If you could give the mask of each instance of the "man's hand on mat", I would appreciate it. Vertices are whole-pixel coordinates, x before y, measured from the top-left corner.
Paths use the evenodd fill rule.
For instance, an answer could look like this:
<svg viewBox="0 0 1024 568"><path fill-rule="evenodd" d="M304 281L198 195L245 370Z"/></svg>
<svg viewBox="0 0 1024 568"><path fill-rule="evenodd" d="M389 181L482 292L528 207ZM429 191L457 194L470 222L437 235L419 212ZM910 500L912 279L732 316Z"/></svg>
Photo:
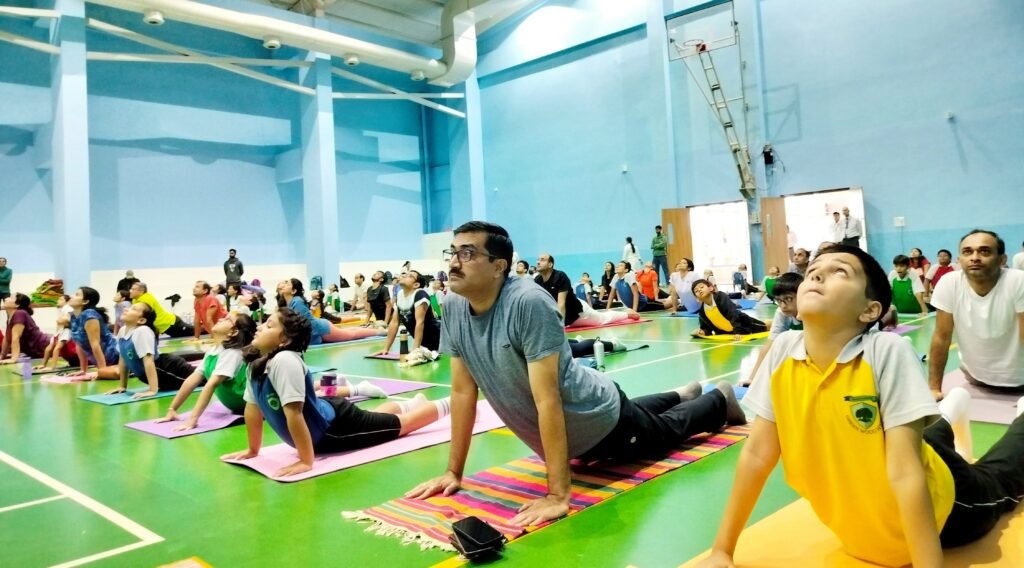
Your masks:
<svg viewBox="0 0 1024 568"><path fill-rule="evenodd" d="M179 420L179 416L176 411L172 409L168 409L167 414L162 418L156 420L156 423L162 423Z"/></svg>
<svg viewBox="0 0 1024 568"><path fill-rule="evenodd" d="M231 453L221 456L220 460L244 460L253 458L258 456L258 451L252 451L250 448L245 450Z"/></svg>
<svg viewBox="0 0 1024 568"><path fill-rule="evenodd" d="M105 393L107 395L113 395L122 393L126 392L126 388L119 387L114 389L113 389Z"/></svg>
<svg viewBox="0 0 1024 568"><path fill-rule="evenodd" d="M182 424L173 428L172 431L179 432L197 428L197 421L190 419Z"/></svg>
<svg viewBox="0 0 1024 568"><path fill-rule="evenodd" d="M420 484L405 494L403 497L413 499L424 499L440 493L447 497L458 491L461 487L461 479L450 471L446 471L443 475Z"/></svg>
<svg viewBox="0 0 1024 568"><path fill-rule="evenodd" d="M525 526L537 525L550 520L554 520L562 517L568 514L569 510L569 496L563 497L554 496L549 494L542 498L530 502L520 508L518 513L511 521L512 525Z"/></svg>
<svg viewBox="0 0 1024 568"><path fill-rule="evenodd" d="M693 333L692 336L695 337L703 337L706 335L704 331L705 330L699 329Z"/></svg>
<svg viewBox="0 0 1024 568"><path fill-rule="evenodd" d="M312 470L312 465L299 461L298 462L280 469L275 473L274 477L285 477L307 472Z"/></svg>
<svg viewBox="0 0 1024 568"><path fill-rule="evenodd" d="M712 551L711 555L697 564L697 568L735 568L732 557L724 552L722 551Z"/></svg>
<svg viewBox="0 0 1024 568"><path fill-rule="evenodd" d="M131 397L134 399L139 399L151 397L157 395L159 391L153 390L148 390L141 392L136 393Z"/></svg>

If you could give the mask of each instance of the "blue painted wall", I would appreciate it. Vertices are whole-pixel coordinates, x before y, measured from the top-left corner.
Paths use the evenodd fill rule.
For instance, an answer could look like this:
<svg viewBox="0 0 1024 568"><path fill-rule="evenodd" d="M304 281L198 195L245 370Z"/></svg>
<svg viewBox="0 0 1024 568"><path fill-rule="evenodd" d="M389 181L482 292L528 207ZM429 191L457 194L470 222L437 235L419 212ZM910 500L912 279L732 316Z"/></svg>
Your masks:
<svg viewBox="0 0 1024 568"><path fill-rule="evenodd" d="M1016 206L1024 177L1018 162L1024 146L1024 61L1024 4L992 0L972 2L905 0L890 2L736 0L736 18L743 34L741 47L715 52L720 71L737 96L741 58L748 102L751 139L759 185L770 196L850 186L863 186L872 251L883 260L917 245L931 255L940 247L953 248L960 234L978 224L1003 232L1014 250L1024 236L1024 219ZM662 207L739 200L738 181L719 129L680 61L670 67L677 163L683 199L679 204L658 179L651 179L650 121L660 116L648 101L651 66L643 59L648 47L643 31L633 31L643 18L622 18L616 24L577 28L575 22L602 22L602 2L565 0L549 3L483 37L480 82L483 89L486 176L489 218L510 228L520 253L530 259L542 249L557 255L560 266L575 278L580 270L598 271L601 260L620 255L622 236L633 234L646 257L650 230ZM768 186L756 152L769 140L786 166ZM545 49L527 45L540 29L536 22L555 21L561 15L562 27L548 26ZM891 225L893 216L905 216L907 225L902 234ZM694 2L674 2L666 11L690 8ZM766 111L767 135L760 134L761 108ZM761 27L756 29L755 6L762 11ZM621 162L629 162L630 174L619 174ZM764 84L759 84L758 63L763 63ZM760 55L755 31L760 33L764 59Z"/></svg>

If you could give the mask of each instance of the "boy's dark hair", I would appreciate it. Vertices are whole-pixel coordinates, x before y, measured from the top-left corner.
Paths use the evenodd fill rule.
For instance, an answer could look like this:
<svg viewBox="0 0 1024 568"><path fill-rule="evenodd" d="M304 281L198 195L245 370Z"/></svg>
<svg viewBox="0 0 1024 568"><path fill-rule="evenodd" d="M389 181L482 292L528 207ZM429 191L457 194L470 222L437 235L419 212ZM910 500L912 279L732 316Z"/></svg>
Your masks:
<svg viewBox="0 0 1024 568"><path fill-rule="evenodd" d="M454 235L479 232L486 233L485 247L488 253L497 259L506 260L506 268L503 275L507 278L512 268L513 243L507 230L496 224L480 221L470 221L461 225L454 230Z"/></svg>
<svg viewBox="0 0 1024 568"><path fill-rule="evenodd" d="M858 259L862 267L866 281L865 294L866 298L872 301L877 301L881 304L881 308L878 320L867 324L865 331L870 330L888 311L892 301L892 291L887 272L882 267L875 258L858 247L846 245L836 245L825 254L850 254Z"/></svg>
<svg viewBox="0 0 1024 568"><path fill-rule="evenodd" d="M524 267L524 271L528 271L529 269L529 264L527 261L523 260L519 260L516 264L517 266L521 265Z"/></svg>
<svg viewBox="0 0 1024 568"><path fill-rule="evenodd" d="M799 285L803 282L804 277L797 273L787 273L782 274L776 279L772 294L774 298L787 295L796 295Z"/></svg>
<svg viewBox="0 0 1024 568"><path fill-rule="evenodd" d="M657 225L656 224L655 229L662 229L662 226L661 225Z"/></svg>
<svg viewBox="0 0 1024 568"><path fill-rule="evenodd" d="M258 349L250 345L243 353L243 360L250 364L252 380L262 380L268 363L276 354L282 351L294 351L302 354L309 346L312 330L310 321L300 314L286 307L282 307L277 312L284 336L288 340L288 344L273 351L263 356Z"/></svg>
<svg viewBox="0 0 1024 568"><path fill-rule="evenodd" d="M68 294L64 294L60 297L66 302L70 300L70 296Z"/></svg>
<svg viewBox="0 0 1024 568"><path fill-rule="evenodd" d="M945 249L940 249L937 251L937 255L940 254L945 253L950 256L952 257L953 256L951 252L949 250Z"/></svg>
<svg viewBox="0 0 1024 568"><path fill-rule="evenodd" d="M993 237L997 242L997 254L1001 256L1005 254L1005 242L999 235L992 231L980 229L974 229L962 237L959 242L961 245L964 239L975 234L985 234Z"/></svg>
<svg viewBox="0 0 1024 568"><path fill-rule="evenodd" d="M122 301L126 301L130 298L130 294L129 290L119 290L118 289L117 294L121 297Z"/></svg>
<svg viewBox="0 0 1024 568"><path fill-rule="evenodd" d="M711 287L713 285L707 280L702 278L702 279L695 280L691 286L691 292L693 293L696 287L701 284Z"/></svg>
<svg viewBox="0 0 1024 568"><path fill-rule="evenodd" d="M428 281L426 277L422 274L416 270L411 270L408 272L414 274L414 279L415 283L419 285L419 289L426 289Z"/></svg>
<svg viewBox="0 0 1024 568"><path fill-rule="evenodd" d="M892 262L894 266L905 266L909 267L910 261L909 257L901 254L894 257Z"/></svg>
<svg viewBox="0 0 1024 568"><path fill-rule="evenodd" d="M632 267L630 262L628 261L620 261L619 263L624 265L627 271L632 271Z"/></svg>
<svg viewBox="0 0 1024 568"><path fill-rule="evenodd" d="M223 343L223 347L229 349L242 349L250 344L254 336L256 329L256 323L249 315L241 314L237 314L234 319L236 334Z"/></svg>

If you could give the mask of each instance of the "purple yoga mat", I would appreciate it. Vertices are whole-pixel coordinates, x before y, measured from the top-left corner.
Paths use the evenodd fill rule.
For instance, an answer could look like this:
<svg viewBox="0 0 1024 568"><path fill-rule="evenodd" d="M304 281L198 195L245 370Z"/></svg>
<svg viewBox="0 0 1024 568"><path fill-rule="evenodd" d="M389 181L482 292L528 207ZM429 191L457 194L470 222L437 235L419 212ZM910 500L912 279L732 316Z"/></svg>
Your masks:
<svg viewBox="0 0 1024 568"><path fill-rule="evenodd" d="M87 382L96 379L96 372L90 372L84 375L80 374L71 375L71 374L62 375L58 374L53 374L43 375L39 382L51 384L69 384L81 382Z"/></svg>
<svg viewBox="0 0 1024 568"><path fill-rule="evenodd" d="M183 424L191 416L191 412L181 414L179 420L169 422L159 423L155 420L141 421L125 424L125 427L164 438L170 439L203 433L228 427L244 422L244 416L233 413L216 399L213 399L198 421L196 428L184 431L174 431L175 428Z"/></svg>
<svg viewBox="0 0 1024 568"><path fill-rule="evenodd" d="M1016 402L1021 398L1022 394L1005 394L968 383L961 370L956 370L945 375L942 391L946 393L957 386L965 388L971 395L969 414L971 420L975 421L1008 425L1016 418Z"/></svg>
<svg viewBox="0 0 1024 568"><path fill-rule="evenodd" d="M903 335L921 328L921 326L913 325L898 325L898 326L886 329L886 331Z"/></svg>
<svg viewBox="0 0 1024 568"><path fill-rule="evenodd" d="M438 385L431 383L380 378L366 379L381 388L390 396L433 387ZM354 397L349 397L349 401L356 402L369 399L369 397L363 396L356 396ZM348 379L351 385L362 381L360 380Z"/></svg>
<svg viewBox="0 0 1024 568"><path fill-rule="evenodd" d="M311 471L296 475L282 478L272 476L276 471L298 461L296 450L285 443L262 448L259 456L246 460L223 460L229 463L248 467L269 478L283 482L295 482L379 460L450 441L451 437L451 421L449 416L424 428L392 441L372 447L336 454L330 454L316 457ZM476 434L501 427L503 423L486 401L478 401L476 422L472 433Z"/></svg>

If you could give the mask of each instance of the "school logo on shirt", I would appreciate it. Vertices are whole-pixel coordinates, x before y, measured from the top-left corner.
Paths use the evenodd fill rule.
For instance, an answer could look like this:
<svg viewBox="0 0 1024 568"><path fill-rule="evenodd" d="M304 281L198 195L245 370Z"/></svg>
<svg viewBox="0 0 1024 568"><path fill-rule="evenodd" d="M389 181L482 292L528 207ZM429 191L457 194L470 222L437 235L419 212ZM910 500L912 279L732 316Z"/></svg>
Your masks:
<svg viewBox="0 0 1024 568"><path fill-rule="evenodd" d="M280 401L276 393L270 393L267 397L267 403L272 409L276 411L280 410L281 406Z"/></svg>
<svg viewBox="0 0 1024 568"><path fill-rule="evenodd" d="M879 420L878 397L873 395L866 396L845 396L843 400L847 403L849 410L848 420L859 430L866 433L873 431L878 427Z"/></svg>

